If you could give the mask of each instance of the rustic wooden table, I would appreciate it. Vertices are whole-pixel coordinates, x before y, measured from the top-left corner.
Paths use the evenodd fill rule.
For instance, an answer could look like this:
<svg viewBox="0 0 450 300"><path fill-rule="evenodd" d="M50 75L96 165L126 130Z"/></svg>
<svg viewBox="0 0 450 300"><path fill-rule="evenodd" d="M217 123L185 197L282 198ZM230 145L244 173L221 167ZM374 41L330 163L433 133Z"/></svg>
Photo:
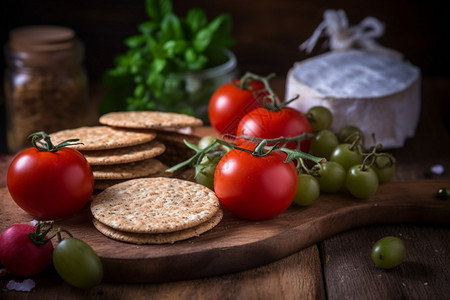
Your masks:
<svg viewBox="0 0 450 300"><path fill-rule="evenodd" d="M0 299L51 299L55 298L74 299L211 299L215 298L234 299L446 299L450 293L449 279L450 275L450 226L442 224L396 223L394 224L376 224L353 229L333 236L318 243L273 263L237 273L201 279L155 284L122 284L105 282L98 286L87 290L82 290L70 287L50 271L33 278L36 282L36 287L31 293L8 291L4 288L12 276L0 277ZM415 137L407 141L403 148L390 151L399 160L399 168L393 181L411 181L417 179L446 179L450 188L450 79L425 78L422 85L423 103L420 122ZM370 249L375 241L386 235L395 235L403 238L407 245L408 254L405 262L398 267L388 271L377 268L370 259ZM0 188L5 186L5 172L12 155L0 155ZM446 171L441 175L435 175L429 169L436 164L442 165ZM276 83L275 89L283 93L282 89L284 80L280 79Z"/></svg>

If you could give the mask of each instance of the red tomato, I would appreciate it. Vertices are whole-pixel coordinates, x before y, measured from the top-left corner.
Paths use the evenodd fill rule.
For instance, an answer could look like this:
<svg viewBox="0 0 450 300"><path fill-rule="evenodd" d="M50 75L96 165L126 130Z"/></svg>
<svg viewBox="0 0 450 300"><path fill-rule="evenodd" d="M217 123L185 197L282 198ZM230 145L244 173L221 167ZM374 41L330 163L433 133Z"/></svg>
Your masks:
<svg viewBox="0 0 450 300"><path fill-rule="evenodd" d="M292 137L297 136L303 133L312 133L311 126L306 117L301 112L289 107L285 107L278 111L269 110L260 106L250 112L243 117L238 126L236 135L239 136L243 135L268 139L272 139L282 137ZM310 139L305 139L300 144L301 151L308 153L309 151ZM237 139L236 143L243 146L247 143L245 139ZM286 147L293 149L296 147L296 143L289 143Z"/></svg>
<svg viewBox="0 0 450 300"><path fill-rule="evenodd" d="M36 227L29 224L16 224L4 230L0 236L0 261L8 271L15 275L26 277L35 275L39 273L52 263L53 245L50 241L40 246L35 244L28 236L36 231Z"/></svg>
<svg viewBox="0 0 450 300"><path fill-rule="evenodd" d="M214 189L217 196L225 208L237 216L249 220L262 220L271 218L277 216L288 208L292 202L296 193L297 185L297 172L293 162L285 163L286 154L278 151L274 151L263 157L258 157L244 151L233 149L223 156L217 165L214 177Z"/></svg>
<svg viewBox="0 0 450 300"><path fill-rule="evenodd" d="M242 89L238 87L240 80L235 80L237 81L227 83L218 88L211 97L208 108L208 114L211 125L218 131L223 134L228 134L235 135L237 127L241 118L248 112L261 105L259 103L254 96L253 91L260 90L265 88L264 84L260 81L255 80L251 82L248 89Z"/></svg>
<svg viewBox="0 0 450 300"><path fill-rule="evenodd" d="M77 150L69 148L62 148L55 152L44 152L33 147L24 150L16 156L9 167L7 175L7 184L9 192L14 201L25 211L37 218L46 220L64 218L69 216L82 209L88 201L93 191L93 184L94 180L91 168L84 156Z"/></svg>

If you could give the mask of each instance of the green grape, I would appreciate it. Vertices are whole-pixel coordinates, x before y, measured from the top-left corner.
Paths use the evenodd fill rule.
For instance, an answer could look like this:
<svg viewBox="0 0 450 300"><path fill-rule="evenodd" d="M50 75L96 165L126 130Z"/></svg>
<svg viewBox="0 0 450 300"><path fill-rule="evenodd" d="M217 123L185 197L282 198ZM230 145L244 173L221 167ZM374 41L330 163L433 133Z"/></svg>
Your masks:
<svg viewBox="0 0 450 300"><path fill-rule="evenodd" d="M323 129L316 133L311 140L310 145L310 153L315 156L322 157L325 157L328 161L332 152L339 144L338 138L331 130Z"/></svg>
<svg viewBox="0 0 450 300"><path fill-rule="evenodd" d="M450 190L444 187L437 189L436 196L437 198L442 200L446 200L450 198Z"/></svg>
<svg viewBox="0 0 450 300"><path fill-rule="evenodd" d="M319 171L319 175L317 178L318 184L319 182L320 191L327 193L335 193L342 190L344 188L346 180L346 171L341 165L336 162L331 161L327 161L321 165L321 169Z"/></svg>
<svg viewBox="0 0 450 300"><path fill-rule="evenodd" d="M379 183L378 182L378 178L376 174L372 168L367 168L363 170L361 165L356 165L347 170L346 183L347 188L352 195L360 199L364 199L368 198L373 195L377 191Z"/></svg>
<svg viewBox="0 0 450 300"><path fill-rule="evenodd" d="M347 143L352 144L359 136L360 140L360 144L364 146L364 135L362 131L357 127L352 125L347 125L340 129L337 134L338 138L341 143Z"/></svg>
<svg viewBox="0 0 450 300"><path fill-rule="evenodd" d="M332 152L329 159L330 161L334 161L340 164L346 170L350 169L353 165L361 164L363 160L363 157L360 152L356 149L352 149L351 144L345 143L338 145Z"/></svg>
<svg viewBox="0 0 450 300"><path fill-rule="evenodd" d="M80 288L90 288L99 285L103 278L103 265L98 255L88 244L81 240L73 237L68 237L59 242L55 247L52 255L53 265L55 269L62 279L71 285Z"/></svg>
<svg viewBox="0 0 450 300"><path fill-rule="evenodd" d="M319 184L317 180L314 176L307 174L299 174L298 179L298 184L296 194L294 198L294 203L301 206L308 206L316 202L320 194L320 189Z"/></svg>
<svg viewBox="0 0 450 300"><path fill-rule="evenodd" d="M375 243L371 251L371 257L375 264L380 267L386 269L391 269L401 264L406 256L406 247L404 242L400 238L391 236L386 237L382 238Z"/></svg>
<svg viewBox="0 0 450 300"><path fill-rule="evenodd" d="M375 172L377 175L380 184L381 183L385 183L390 181L395 174L396 168L395 161L393 161L389 156L385 156L383 155L381 156L377 156L375 163L372 167L372 168Z"/></svg>
<svg viewBox="0 0 450 300"><path fill-rule="evenodd" d="M313 131L314 132L316 132L324 129L328 129L330 128L333 121L333 116L330 110L327 108L323 106L316 106L312 107L307 111L306 116L310 124Z"/></svg>

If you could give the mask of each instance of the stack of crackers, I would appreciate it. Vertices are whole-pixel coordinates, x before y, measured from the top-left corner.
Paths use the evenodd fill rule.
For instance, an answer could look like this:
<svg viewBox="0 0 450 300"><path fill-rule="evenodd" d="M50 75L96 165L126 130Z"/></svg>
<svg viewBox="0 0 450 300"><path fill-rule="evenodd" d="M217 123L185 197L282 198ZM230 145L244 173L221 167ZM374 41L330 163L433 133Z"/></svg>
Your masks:
<svg viewBox="0 0 450 300"><path fill-rule="evenodd" d="M186 159L192 154L184 144L183 138L194 143L199 140L195 136L178 133L175 129L196 127L202 125L202 121L194 117L182 114L163 112L144 111L140 112L116 112L107 114L100 117L98 126L89 126L59 131L50 135L54 144L70 139L78 138L82 144L72 146L83 154L91 166L94 176L94 186L96 190L102 190L117 183L136 178L148 177L167 176L164 172L168 167Z"/></svg>
<svg viewBox="0 0 450 300"><path fill-rule="evenodd" d="M91 203L91 209L94 225L103 235L122 242L140 244L159 244L172 243L198 236L212 229L221 221L223 214L219 201L214 192L197 183L176 178L158 177L160 178L144 178L131 180L109 187L97 195Z"/></svg>
<svg viewBox="0 0 450 300"><path fill-rule="evenodd" d="M72 146L83 154L93 170L95 188L100 192L93 197L91 208L95 228L107 237L124 242L139 244L156 244L171 243L197 236L215 227L221 220L223 216L219 201L214 192L203 186L194 182L177 178L171 178L164 173L168 166L183 161L192 155L191 150L184 143L184 139L196 144L200 138L180 133L176 129L196 127L202 125L202 120L190 116L174 113L146 111L144 112L116 112L107 114L100 117L98 126L90 126L64 130L50 134L53 143L57 144L65 140L78 138L82 144Z"/></svg>

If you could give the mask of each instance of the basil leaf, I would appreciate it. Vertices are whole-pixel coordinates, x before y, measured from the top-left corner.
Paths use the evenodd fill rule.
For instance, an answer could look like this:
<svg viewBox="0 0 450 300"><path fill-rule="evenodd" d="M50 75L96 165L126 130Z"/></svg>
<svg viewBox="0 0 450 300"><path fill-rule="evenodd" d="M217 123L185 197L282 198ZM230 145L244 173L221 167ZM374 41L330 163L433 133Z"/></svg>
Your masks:
<svg viewBox="0 0 450 300"><path fill-rule="evenodd" d="M159 28L159 24L153 21L147 21L142 23L138 26L138 30L143 34L147 36L148 36L158 29Z"/></svg>
<svg viewBox="0 0 450 300"><path fill-rule="evenodd" d="M167 61L163 59L155 59L151 64L151 70L154 72L158 73L162 72L166 65L167 65Z"/></svg>
<svg viewBox="0 0 450 300"><path fill-rule="evenodd" d="M180 54L184 52L187 46L187 44L185 40L171 40L164 43L163 48L165 50L168 57L173 57L178 54Z"/></svg>
<svg viewBox="0 0 450 300"><path fill-rule="evenodd" d="M208 26L214 33L211 43L213 43L217 47L228 47L232 45L234 41L231 37L232 24L232 20L230 16L226 14L222 14L212 21Z"/></svg>
<svg viewBox="0 0 450 300"><path fill-rule="evenodd" d="M203 68L206 63L207 63L208 59L205 55L198 53L192 48L190 48L186 50L185 54L185 58L187 65L187 69L191 71L199 70Z"/></svg>
<svg viewBox="0 0 450 300"><path fill-rule="evenodd" d="M159 23L163 19L166 14L172 13L172 4L170 0L146 0L146 10L149 17L154 20L154 21Z"/></svg>
<svg viewBox="0 0 450 300"><path fill-rule="evenodd" d="M145 42L146 41L144 36L140 35L134 35L136 36L132 36L126 39L125 40L125 45L129 47L130 48L135 48L140 46L144 44Z"/></svg>
<svg viewBox="0 0 450 300"><path fill-rule="evenodd" d="M134 90L134 96L137 98L142 98L144 96L145 92L145 85L143 84L138 84Z"/></svg>
<svg viewBox="0 0 450 300"><path fill-rule="evenodd" d="M180 20L178 17L171 13L165 15L162 21L161 26L161 39L163 42L168 40L175 39L182 39L183 37L183 32Z"/></svg>
<svg viewBox="0 0 450 300"><path fill-rule="evenodd" d="M202 28L206 26L208 22L206 15L204 11L199 9L192 9L188 11L188 12L185 20L191 34L194 35Z"/></svg>
<svg viewBox="0 0 450 300"><path fill-rule="evenodd" d="M198 52L202 52L206 50L210 44L213 37L213 31L209 28L203 28L195 35L194 39L193 44L195 48Z"/></svg>
<svg viewBox="0 0 450 300"><path fill-rule="evenodd" d="M180 18L174 13L171 0L145 0L146 10L149 19L138 25L138 34L129 37L123 41L128 48L125 53L116 56L114 60L115 66L106 71L102 79L109 89L101 104L101 113L116 110L141 110L152 109L193 113L198 95L184 89L186 83L175 77L171 83L168 79L170 74L174 74L200 70L223 63L226 57L213 49L231 46L234 41L231 37L231 17L226 14L219 15L209 23L205 11L200 9L190 9L184 18Z"/></svg>

